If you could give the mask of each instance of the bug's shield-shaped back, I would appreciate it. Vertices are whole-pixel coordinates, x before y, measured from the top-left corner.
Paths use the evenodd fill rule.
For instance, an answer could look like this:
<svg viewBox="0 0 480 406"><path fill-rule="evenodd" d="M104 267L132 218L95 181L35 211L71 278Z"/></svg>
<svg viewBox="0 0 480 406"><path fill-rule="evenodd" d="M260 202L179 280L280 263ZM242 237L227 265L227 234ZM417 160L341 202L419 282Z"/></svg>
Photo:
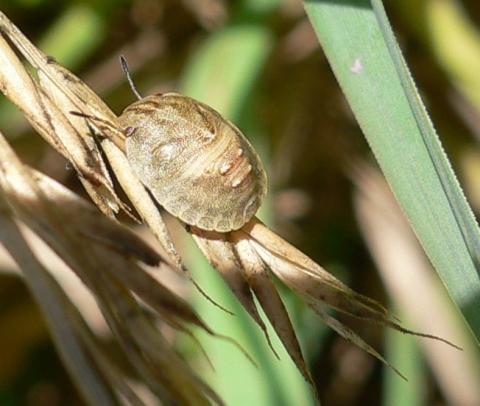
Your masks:
<svg viewBox="0 0 480 406"><path fill-rule="evenodd" d="M235 126L223 118L213 109L186 96L171 94L149 96L133 104L125 110L120 119L121 124L131 133L126 142L127 155L132 166L138 177L152 192L157 200L166 210L186 223L207 230L226 232L240 228L254 216L266 193L266 176L260 159L248 141Z"/></svg>

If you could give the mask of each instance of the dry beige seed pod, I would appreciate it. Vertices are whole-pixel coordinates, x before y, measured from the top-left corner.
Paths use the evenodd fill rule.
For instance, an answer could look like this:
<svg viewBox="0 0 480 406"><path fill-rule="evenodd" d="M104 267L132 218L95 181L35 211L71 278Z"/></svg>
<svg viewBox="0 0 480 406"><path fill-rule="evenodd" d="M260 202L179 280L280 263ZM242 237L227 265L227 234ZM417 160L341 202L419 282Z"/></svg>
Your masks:
<svg viewBox="0 0 480 406"><path fill-rule="evenodd" d="M173 93L153 95L143 98L126 108L118 120L126 138L126 155L136 175L153 194L158 202L169 212L187 224L206 230L225 232L239 229L254 216L266 193L267 187L266 174L260 159L252 146L238 128L210 107L189 97Z"/></svg>

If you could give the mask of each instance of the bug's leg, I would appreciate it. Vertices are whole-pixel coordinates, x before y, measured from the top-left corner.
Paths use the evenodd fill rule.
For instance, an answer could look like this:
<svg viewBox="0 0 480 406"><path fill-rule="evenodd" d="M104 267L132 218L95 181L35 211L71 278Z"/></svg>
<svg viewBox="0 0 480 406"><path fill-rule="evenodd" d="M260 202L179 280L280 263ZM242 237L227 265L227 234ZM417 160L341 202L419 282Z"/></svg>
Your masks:
<svg viewBox="0 0 480 406"><path fill-rule="evenodd" d="M117 128L113 123L105 119L92 115L77 111L69 111L69 113L75 116L82 117L94 123L94 128L98 128L98 131L95 131L95 134L104 136L104 138L109 138L123 151L125 151L125 139L127 135L122 131Z"/></svg>

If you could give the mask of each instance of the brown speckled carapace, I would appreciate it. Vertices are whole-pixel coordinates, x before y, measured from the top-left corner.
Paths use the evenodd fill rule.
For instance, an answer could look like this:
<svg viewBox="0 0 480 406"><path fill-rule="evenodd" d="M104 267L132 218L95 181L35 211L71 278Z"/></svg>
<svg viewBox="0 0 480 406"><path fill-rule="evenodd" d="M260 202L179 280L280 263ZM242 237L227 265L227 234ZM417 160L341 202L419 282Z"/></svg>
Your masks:
<svg viewBox="0 0 480 406"><path fill-rule="evenodd" d="M153 194L158 202L169 212L187 224L196 226L202 229L226 232L239 229L253 217L260 205L266 193L267 183L266 175L261 161L251 145L238 128L210 107L191 98L173 93L148 96L134 103L125 109L119 119L126 138L126 154L136 175Z"/></svg>

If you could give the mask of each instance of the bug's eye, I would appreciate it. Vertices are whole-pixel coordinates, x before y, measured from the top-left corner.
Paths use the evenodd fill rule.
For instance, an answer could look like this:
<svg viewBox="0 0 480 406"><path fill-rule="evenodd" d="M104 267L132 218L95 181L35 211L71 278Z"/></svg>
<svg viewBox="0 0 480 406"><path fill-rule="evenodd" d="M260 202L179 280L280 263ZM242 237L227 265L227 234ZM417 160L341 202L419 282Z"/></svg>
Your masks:
<svg viewBox="0 0 480 406"><path fill-rule="evenodd" d="M136 127L133 127L130 126L126 127L123 131L125 136L128 137L132 136L134 133L136 129Z"/></svg>

